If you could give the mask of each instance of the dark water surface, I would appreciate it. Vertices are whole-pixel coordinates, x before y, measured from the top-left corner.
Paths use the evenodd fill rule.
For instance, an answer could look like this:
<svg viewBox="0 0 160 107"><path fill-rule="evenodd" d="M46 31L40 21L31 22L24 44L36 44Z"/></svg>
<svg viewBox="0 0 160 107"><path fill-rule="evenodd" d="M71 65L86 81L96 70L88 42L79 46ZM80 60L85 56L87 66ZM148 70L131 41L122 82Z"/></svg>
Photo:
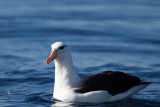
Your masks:
<svg viewBox="0 0 160 107"><path fill-rule="evenodd" d="M45 66L45 59L50 55L50 45L57 41L63 41L70 47L72 54L75 67L78 73L82 78L105 70L119 70L139 77L147 81L160 82L160 0L78 0L0 0L0 106L7 107L25 107L32 106L37 107L60 106L103 106L134 107L132 106L140 107L145 106L160 107L160 84L156 83L149 86L135 95L130 99L114 103L93 104L81 103L72 104L59 102L51 99L54 85L54 62L47 67ZM8 94L10 94L10 101L8 95Z"/></svg>

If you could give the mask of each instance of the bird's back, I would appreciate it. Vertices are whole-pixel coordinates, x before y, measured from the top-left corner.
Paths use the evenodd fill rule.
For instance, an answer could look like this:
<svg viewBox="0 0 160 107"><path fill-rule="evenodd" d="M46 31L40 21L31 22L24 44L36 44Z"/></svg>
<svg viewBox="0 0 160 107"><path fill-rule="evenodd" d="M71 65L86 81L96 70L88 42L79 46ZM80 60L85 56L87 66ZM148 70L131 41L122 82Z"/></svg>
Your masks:
<svg viewBox="0 0 160 107"><path fill-rule="evenodd" d="M124 72L114 71L104 71L104 72L84 78L84 82L82 83L81 87L75 90L76 92L80 93L84 93L92 91L106 90L107 91L112 95L114 95L125 92L126 91L135 86L140 85L141 85L141 81L138 77L132 76L128 74L122 73Z"/></svg>

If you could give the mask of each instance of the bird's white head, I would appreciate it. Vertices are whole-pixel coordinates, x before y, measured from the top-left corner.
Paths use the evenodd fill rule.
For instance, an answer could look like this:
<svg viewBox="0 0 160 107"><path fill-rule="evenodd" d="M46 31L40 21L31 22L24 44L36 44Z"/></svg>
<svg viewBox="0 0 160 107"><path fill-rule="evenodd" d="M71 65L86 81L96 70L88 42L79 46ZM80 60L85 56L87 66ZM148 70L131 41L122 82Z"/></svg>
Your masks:
<svg viewBox="0 0 160 107"><path fill-rule="evenodd" d="M56 59L59 60L64 60L67 56L68 58L68 54L70 57L70 51L68 47L67 49L67 46L62 42L56 42L52 44L51 47L51 52L50 56L46 59L46 65L47 65L51 62Z"/></svg>

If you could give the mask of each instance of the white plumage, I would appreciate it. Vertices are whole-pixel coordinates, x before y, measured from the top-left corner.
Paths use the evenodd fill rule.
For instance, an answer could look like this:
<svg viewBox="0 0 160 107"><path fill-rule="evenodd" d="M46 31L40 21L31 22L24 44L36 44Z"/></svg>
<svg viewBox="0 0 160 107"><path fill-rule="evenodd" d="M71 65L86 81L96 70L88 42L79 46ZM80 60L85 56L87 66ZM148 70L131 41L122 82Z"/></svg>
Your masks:
<svg viewBox="0 0 160 107"><path fill-rule="evenodd" d="M57 42L51 45L52 51L50 57L47 58L46 62L47 66L53 59L55 62L55 80L53 97L59 100L66 102L85 102L96 103L107 102L111 102L121 100L131 96L148 85L150 84L148 84L135 86L124 92L116 95L112 95L106 90L102 90L92 91L84 93L79 93L75 91L77 88L81 87L81 85L85 80L79 77L75 71L72 60L71 54L69 48L62 42Z"/></svg>

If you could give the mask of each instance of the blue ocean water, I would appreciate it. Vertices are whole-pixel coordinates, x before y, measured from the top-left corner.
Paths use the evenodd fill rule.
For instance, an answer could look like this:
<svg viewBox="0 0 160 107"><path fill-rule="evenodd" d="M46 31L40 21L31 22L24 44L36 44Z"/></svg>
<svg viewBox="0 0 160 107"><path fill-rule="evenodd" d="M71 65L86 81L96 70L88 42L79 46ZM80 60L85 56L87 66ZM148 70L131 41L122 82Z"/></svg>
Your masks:
<svg viewBox="0 0 160 107"><path fill-rule="evenodd" d="M137 76L146 81L160 82L160 4L159 0L101 0L0 0L0 88L0 106L7 107L24 107L33 106L37 107L60 106L105 106L109 107L113 106L126 107L134 107L132 106L140 107L145 106L160 107L160 83L156 83L151 85L139 92L131 98L127 100L113 103L92 104L84 103L68 103L58 102L52 99L52 96L54 84L54 63L52 63L46 67L45 62L46 59L49 55L51 50L50 45L57 41L62 41L66 43L71 50L76 71L81 77L85 77L94 74L107 70L117 70Z"/></svg>

